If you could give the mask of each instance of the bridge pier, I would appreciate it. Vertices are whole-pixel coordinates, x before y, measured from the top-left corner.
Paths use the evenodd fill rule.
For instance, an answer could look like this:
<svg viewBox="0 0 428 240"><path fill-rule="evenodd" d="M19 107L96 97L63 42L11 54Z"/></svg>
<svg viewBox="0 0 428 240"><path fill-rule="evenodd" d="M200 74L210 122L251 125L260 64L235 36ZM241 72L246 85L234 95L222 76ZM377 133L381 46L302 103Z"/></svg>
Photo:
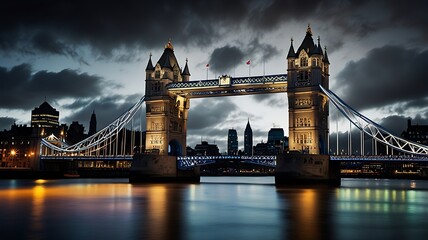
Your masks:
<svg viewBox="0 0 428 240"><path fill-rule="evenodd" d="M130 170L129 181L132 183L200 183L200 176L199 167L196 167L190 170L182 170L178 169L177 164L177 157L175 156L160 155L150 154L144 154L136 153L133 158L132 166Z"/></svg>
<svg viewBox="0 0 428 240"><path fill-rule="evenodd" d="M330 161L329 155L289 153L287 154L282 154L277 156L277 165L275 175L275 185L280 186L306 185L313 186L319 185L330 186L340 186L341 182L340 173L340 163L337 161Z"/></svg>

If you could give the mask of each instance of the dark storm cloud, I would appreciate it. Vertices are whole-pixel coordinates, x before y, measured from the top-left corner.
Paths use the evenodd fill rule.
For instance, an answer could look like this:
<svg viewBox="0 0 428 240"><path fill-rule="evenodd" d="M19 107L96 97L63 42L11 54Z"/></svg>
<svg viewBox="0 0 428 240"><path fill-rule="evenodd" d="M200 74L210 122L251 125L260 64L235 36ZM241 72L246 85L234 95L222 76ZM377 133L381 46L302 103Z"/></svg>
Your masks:
<svg viewBox="0 0 428 240"><path fill-rule="evenodd" d="M254 38L249 44L249 53L250 55L254 55L257 54L261 56L261 61L267 62L265 61L267 61L273 57L280 54L280 52L276 47L269 44L264 43L260 43L259 38Z"/></svg>
<svg viewBox="0 0 428 240"><path fill-rule="evenodd" d="M68 45L90 45L94 51L102 55L110 56L113 49L124 47L130 49L134 49L142 46L149 47L158 46L169 38L173 38L175 42L180 42L185 45L190 44L196 44L200 46L205 46L212 43L213 39L220 36L220 27L234 23L239 23L247 13L251 4L244 0L236 1L229 1L225 0L217 1L123 1L119 3L114 1L72 1L48 0L44 2L19 0L2 3L3 12L0 18L0 47L4 50L25 46L26 39L30 39L35 47L40 50L44 50L49 53L64 53L64 47ZM45 37L54 35L63 39L67 39L67 43L58 41L51 38L47 38L50 44L40 44L40 35Z"/></svg>
<svg viewBox="0 0 428 240"><path fill-rule="evenodd" d="M52 53L50 54L64 55L69 56L73 58L78 58L78 55L76 51L71 47L59 41L53 36L45 32L39 32L33 36L32 43L32 47L37 50L41 52Z"/></svg>
<svg viewBox="0 0 428 240"><path fill-rule="evenodd" d="M103 85L104 81L101 77L88 74L69 69L65 69L59 72L40 71L33 74L31 65L27 64L22 64L12 68L9 70L0 66L0 77L2 86L0 89L0 108L11 109L15 108L28 110L33 108L43 102L44 97L50 100L57 100L67 98L84 98L97 96L102 93L101 89L105 88Z"/></svg>
<svg viewBox="0 0 428 240"><path fill-rule="evenodd" d="M412 126L413 125L428 125L428 119L423 116L419 115L417 115L413 118L404 117L404 116L393 115L381 119L380 125L390 132L396 136L400 136L403 131L407 130L407 122L410 118Z"/></svg>
<svg viewBox="0 0 428 240"><path fill-rule="evenodd" d="M13 123L15 123L16 119L15 118L5 117L0 117L0 131L6 130L10 130Z"/></svg>
<svg viewBox="0 0 428 240"><path fill-rule="evenodd" d="M277 48L269 44L261 43L258 38L255 38L246 45L238 47L228 45L214 49L210 56L209 62L211 70L215 72L219 72L221 74L231 74L231 70L241 65L245 64L247 60L251 60L251 62L260 61L258 62L267 61L281 52Z"/></svg>
<svg viewBox="0 0 428 240"><path fill-rule="evenodd" d="M102 129L115 120L122 114L127 111L137 102L141 96L137 94L132 95L125 97L121 95L113 95L96 99L90 102L82 101L78 101L72 104L64 107L80 108L80 110L74 112L70 115L60 120L61 123L71 124L72 121L77 121L85 126L86 131L89 127L89 123L92 113L95 112L97 119L97 130ZM134 118L134 129L139 125L140 113ZM143 118L142 123L143 130L145 130L145 114L143 114ZM143 103L143 110L145 113L145 107ZM132 127L129 124L128 128Z"/></svg>
<svg viewBox="0 0 428 240"><path fill-rule="evenodd" d="M261 1L257 0L249 1L244 0L232 1L225 0L213 1L198 1L194 0L180 1L123 1L119 3L112 1L70 1L52 0L42 1L10 0L1 3L3 11L0 17L0 49L5 51L20 49L30 46L37 50L49 53L73 56L77 54L72 48L79 45L85 46L89 45L96 53L106 56L111 56L112 50L124 47L130 50L143 47L153 48L158 46L169 38L183 45L195 45L205 47L220 39L225 35L234 33L242 27L247 28L249 32L256 32L260 35L277 29L279 24L298 21L321 22L352 36L364 36L368 33L390 26L390 22L421 31L426 35L425 24L427 17L424 10L427 6L426 1L414 1L410 4L393 1L319 1L315 0L305 1L285 1L281 0ZM410 11L413 17L407 16Z"/></svg>
<svg viewBox="0 0 428 240"><path fill-rule="evenodd" d="M403 103L403 102L416 103L415 106L420 105L416 102L423 101L428 97L427 86L425 75L428 64L428 51L419 51L415 49L406 49L400 46L385 46L370 51L366 57L360 60L349 62L341 72L337 76L338 81L334 85L335 91L340 92L342 99L358 111L387 105Z"/></svg>
<svg viewBox="0 0 428 240"><path fill-rule="evenodd" d="M230 70L239 65L242 65L244 60L244 53L237 47L227 45L225 46L220 48L216 48L212 53L209 61L210 67L213 71L218 72L220 75L225 74L231 75Z"/></svg>
<svg viewBox="0 0 428 240"><path fill-rule="evenodd" d="M223 123L233 111L238 109L238 106L231 101L226 99L219 100L217 99L206 99L203 104L199 104L189 110L188 125L188 130L196 130L208 128L212 128Z"/></svg>

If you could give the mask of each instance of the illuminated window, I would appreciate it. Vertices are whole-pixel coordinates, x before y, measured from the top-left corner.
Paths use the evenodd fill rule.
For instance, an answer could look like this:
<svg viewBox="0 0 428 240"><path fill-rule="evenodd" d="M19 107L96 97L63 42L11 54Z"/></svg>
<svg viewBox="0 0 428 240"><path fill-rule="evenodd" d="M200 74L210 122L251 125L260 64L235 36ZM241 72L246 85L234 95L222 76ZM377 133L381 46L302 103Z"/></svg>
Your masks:
<svg viewBox="0 0 428 240"><path fill-rule="evenodd" d="M307 57L302 57L300 60L300 65L303 66L301 67L308 66L308 61Z"/></svg>

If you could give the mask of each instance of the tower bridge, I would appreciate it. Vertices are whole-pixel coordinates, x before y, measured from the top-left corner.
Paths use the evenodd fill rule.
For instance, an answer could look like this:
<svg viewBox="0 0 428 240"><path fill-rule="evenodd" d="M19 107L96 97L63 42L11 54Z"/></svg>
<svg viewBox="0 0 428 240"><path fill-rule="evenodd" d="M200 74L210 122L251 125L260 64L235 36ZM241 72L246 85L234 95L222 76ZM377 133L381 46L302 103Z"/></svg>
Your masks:
<svg viewBox="0 0 428 240"><path fill-rule="evenodd" d="M355 111L329 90L329 61L326 49L322 50L319 37L315 44L309 26L300 47L295 51L292 39L286 59L287 74L241 77L221 76L217 79L190 81L190 73L187 62L182 70L175 56L171 40L166 44L162 55L154 66L150 55L146 69L145 96L138 102L111 124L88 138L72 146L64 146L52 143L45 139L41 141L40 154L45 160L47 155L63 157L68 154L97 156L104 155L125 155L125 146L119 146L119 133L133 118L144 103L146 104L145 149L140 145L134 148L130 181L156 182L199 181L199 166L221 160L221 157L185 157L188 113L191 99L201 98L286 92L288 100L289 128L289 154L280 154L274 158L262 157L240 157L239 161L276 167L276 183L319 183L340 184L338 160L352 160L352 157L333 157L330 162L329 151L329 102L331 101L361 132L392 148L411 154L420 155L428 155L428 147L409 142L394 136L378 125ZM278 111L278 114L286 114L284 109Z"/></svg>

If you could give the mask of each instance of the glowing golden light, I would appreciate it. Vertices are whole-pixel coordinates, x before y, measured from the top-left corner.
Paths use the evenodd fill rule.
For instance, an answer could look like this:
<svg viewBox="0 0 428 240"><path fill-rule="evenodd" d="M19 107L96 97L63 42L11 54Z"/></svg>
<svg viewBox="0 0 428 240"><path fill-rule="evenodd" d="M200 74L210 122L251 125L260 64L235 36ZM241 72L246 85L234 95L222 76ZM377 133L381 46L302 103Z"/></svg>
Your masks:
<svg viewBox="0 0 428 240"><path fill-rule="evenodd" d="M10 153L13 157L14 156L16 155L16 151L12 149Z"/></svg>
<svg viewBox="0 0 428 240"><path fill-rule="evenodd" d="M39 179L35 180L35 183L39 184L43 184L47 182L47 180L43 179Z"/></svg>

